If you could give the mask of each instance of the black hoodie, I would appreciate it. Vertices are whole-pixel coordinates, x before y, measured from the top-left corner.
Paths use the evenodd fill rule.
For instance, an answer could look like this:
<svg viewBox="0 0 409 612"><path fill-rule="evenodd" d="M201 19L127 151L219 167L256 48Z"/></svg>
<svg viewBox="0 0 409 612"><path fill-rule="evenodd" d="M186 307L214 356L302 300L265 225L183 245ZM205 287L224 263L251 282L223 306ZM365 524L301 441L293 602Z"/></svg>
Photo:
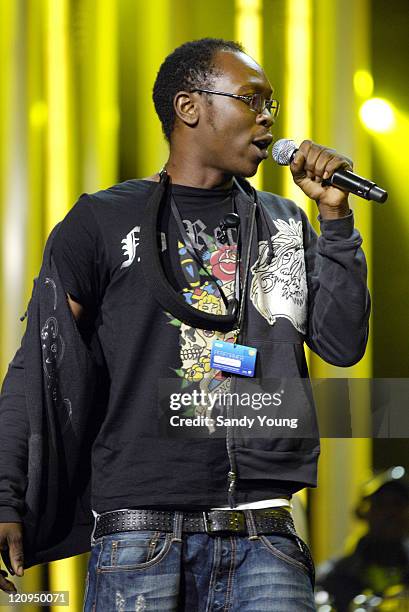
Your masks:
<svg viewBox="0 0 409 612"><path fill-rule="evenodd" d="M227 428L227 439L165 439L158 432L150 407L157 402L156 380L169 366L169 355L178 349L179 328L171 325L163 306L163 295L152 286L150 272L157 274L149 257L153 244L138 244L143 271L134 252L132 265L124 266L120 239L118 259L104 275L104 291L124 282L122 307L130 302L139 325L133 332L135 343L129 354L137 363L132 401L140 412L139 433L133 449L135 465L151 466L159 482L172 481L172 494L164 495L153 480L142 476L131 505L180 505L185 499L190 506L200 501L206 506L226 504L228 483L230 505L269 497L268 482L278 494L315 485L319 447L314 410L307 381L308 373L303 347L304 342L327 362L340 366L351 366L363 356L367 339L370 302L366 282L366 265L359 234L353 227L353 213L342 219L321 222L321 235L318 239L304 212L292 202L267 192L257 192L259 202L255 218L255 237L251 244L245 315L239 342L258 349L255 380L233 375L230 392L269 391L276 389L277 380L289 380L286 408L303 426L282 435L270 427L250 436L246 427ZM53 241L57 239L62 223L54 229L47 242L43 262L28 309L27 332L4 380L0 405L0 521L22 520L24 524L25 567L89 551L92 525L90 480L93 445L108 421L113 388L118 388L126 370L118 354L104 352L104 320L86 343L77 328L66 299L66 289L52 254ZM141 240L148 234L144 224L154 197L160 197L161 186L145 181L128 181L92 195L83 195L77 205L94 221L95 239L109 251L108 236L113 226L119 238L138 226ZM244 249L254 202L251 192L236 191L235 197ZM129 328L118 319L114 346L119 347ZM186 467L187 460L202 471L195 483ZM161 342L144 345L144 333ZM215 463L216 452L223 447L225 457ZM101 260L95 241L95 266ZM138 344L144 348L143 355L134 353ZM108 316L103 306L97 317ZM93 295L103 291L97 283Z"/></svg>

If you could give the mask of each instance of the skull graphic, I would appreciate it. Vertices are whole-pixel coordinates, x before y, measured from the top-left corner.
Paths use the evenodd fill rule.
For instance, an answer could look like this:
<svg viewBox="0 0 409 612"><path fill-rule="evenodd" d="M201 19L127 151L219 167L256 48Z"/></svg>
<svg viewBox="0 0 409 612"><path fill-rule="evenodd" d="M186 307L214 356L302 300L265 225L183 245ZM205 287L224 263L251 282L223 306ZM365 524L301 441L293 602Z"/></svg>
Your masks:
<svg viewBox="0 0 409 612"><path fill-rule="evenodd" d="M204 360L208 360L210 352L206 339L202 331L182 323L180 331L180 345L181 349L180 353L182 362L182 368L185 373L186 378L191 381L200 380L203 378L203 368Z"/></svg>

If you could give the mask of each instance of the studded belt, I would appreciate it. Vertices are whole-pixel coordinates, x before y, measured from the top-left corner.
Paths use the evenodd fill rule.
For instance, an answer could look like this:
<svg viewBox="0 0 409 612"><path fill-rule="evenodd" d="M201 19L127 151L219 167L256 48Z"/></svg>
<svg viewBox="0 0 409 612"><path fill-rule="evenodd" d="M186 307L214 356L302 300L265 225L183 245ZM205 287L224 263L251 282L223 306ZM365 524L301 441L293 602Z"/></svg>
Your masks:
<svg viewBox="0 0 409 612"><path fill-rule="evenodd" d="M95 540L102 536L124 531L145 530L156 530L166 532L173 532L174 516L174 511L161 511L142 509L124 509L126 510L111 511L99 515L93 536ZM205 512L183 512L183 519L182 532L188 533L201 532L209 533L228 532L246 536L248 532L244 512L237 510L214 510ZM297 535L292 518L289 512L281 508L252 510L257 533L262 534L280 533L290 535Z"/></svg>
<svg viewBox="0 0 409 612"><path fill-rule="evenodd" d="M106 512L98 516L93 535L94 540L106 535L129 531L142 530L149 530L167 532L173 532L175 512L171 511L166 511L142 509L124 509L115 511ZM183 512L182 533L206 533L210 534L231 533L239 535L248 535L247 523L244 512L239 510L212 510L203 512ZM314 564L309 549L297 533L290 513L282 508L269 508L265 509L251 509L256 534L265 535L276 533L289 536L296 540L299 546L305 555L312 583L314 584Z"/></svg>

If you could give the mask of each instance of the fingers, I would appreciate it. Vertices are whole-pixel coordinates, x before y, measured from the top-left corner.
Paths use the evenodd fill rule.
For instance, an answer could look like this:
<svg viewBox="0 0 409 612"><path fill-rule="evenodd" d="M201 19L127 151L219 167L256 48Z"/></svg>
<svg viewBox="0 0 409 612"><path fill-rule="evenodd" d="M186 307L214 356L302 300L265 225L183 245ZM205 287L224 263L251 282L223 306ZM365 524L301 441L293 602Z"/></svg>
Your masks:
<svg viewBox="0 0 409 612"><path fill-rule="evenodd" d="M300 147L296 152L294 156L293 160L290 165L290 169L292 173L295 180L301 180L307 177L307 169L305 166L306 158L309 152L310 146L313 144L309 141L304 141Z"/></svg>
<svg viewBox="0 0 409 612"><path fill-rule="evenodd" d="M22 524L17 522L0 523L0 545L1 555L8 571L10 574L15 575L22 576L24 572L23 532Z"/></svg>
<svg viewBox="0 0 409 612"><path fill-rule="evenodd" d="M319 145L309 140L305 140L301 144L290 167L295 179L299 180L306 177L313 181L320 183L321 181L329 178L338 168L343 168L352 170L352 161L346 157L337 153L335 150Z"/></svg>
<svg viewBox="0 0 409 612"><path fill-rule="evenodd" d="M10 574L16 574L21 577L24 572L23 535L23 531L21 523L16 522L0 523L0 546L1 556ZM17 590L14 584L7 578L8 572L0 568L0 590L7 592L16 592Z"/></svg>
<svg viewBox="0 0 409 612"><path fill-rule="evenodd" d="M6 578L7 574L7 572L3 570L0 569L0 590L7 592L17 592L17 590L15 586L11 581Z"/></svg>
<svg viewBox="0 0 409 612"><path fill-rule="evenodd" d="M9 555L12 569L14 570L15 574L19 576L23 576L24 572L24 563L23 542L22 533L17 531L16 531L8 535L9 551Z"/></svg>

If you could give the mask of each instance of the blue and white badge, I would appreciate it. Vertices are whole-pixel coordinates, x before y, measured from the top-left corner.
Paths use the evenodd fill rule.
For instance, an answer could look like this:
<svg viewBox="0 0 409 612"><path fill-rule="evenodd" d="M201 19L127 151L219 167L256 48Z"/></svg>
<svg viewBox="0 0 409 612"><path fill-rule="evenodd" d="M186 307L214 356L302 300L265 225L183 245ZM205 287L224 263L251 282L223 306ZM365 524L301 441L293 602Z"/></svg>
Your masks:
<svg viewBox="0 0 409 612"><path fill-rule="evenodd" d="M243 375L249 377L253 377L255 372L255 366L257 349L243 345L226 342L219 340L213 340L210 361L211 368L217 369L226 372Z"/></svg>

